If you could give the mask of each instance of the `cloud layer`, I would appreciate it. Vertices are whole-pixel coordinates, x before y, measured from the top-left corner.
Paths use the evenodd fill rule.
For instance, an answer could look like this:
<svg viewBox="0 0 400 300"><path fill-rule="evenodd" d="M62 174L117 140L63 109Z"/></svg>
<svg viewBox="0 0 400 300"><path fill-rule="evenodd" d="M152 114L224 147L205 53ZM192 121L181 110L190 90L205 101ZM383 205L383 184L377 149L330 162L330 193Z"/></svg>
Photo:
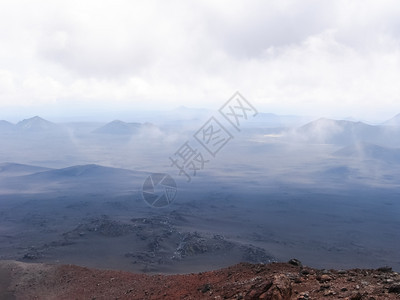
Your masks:
<svg viewBox="0 0 400 300"><path fill-rule="evenodd" d="M13 107L64 109L72 105L78 110L99 106L106 108L129 110L137 108L173 108L179 105L216 108L236 90L240 90L261 110L282 113L333 116L350 116L373 119L386 118L400 111L400 25L400 8L395 1L275 1L127 1L4 1L0 2L0 107L5 111Z"/></svg>

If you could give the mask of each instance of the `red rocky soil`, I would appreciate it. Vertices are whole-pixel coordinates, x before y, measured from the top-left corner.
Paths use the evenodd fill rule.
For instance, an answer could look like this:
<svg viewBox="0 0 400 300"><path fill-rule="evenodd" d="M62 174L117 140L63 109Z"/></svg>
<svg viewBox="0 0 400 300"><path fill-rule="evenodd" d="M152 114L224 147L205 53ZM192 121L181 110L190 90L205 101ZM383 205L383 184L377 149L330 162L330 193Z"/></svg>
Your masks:
<svg viewBox="0 0 400 300"><path fill-rule="evenodd" d="M318 270L302 266L297 260L292 260L288 263L273 263L265 265L258 265L243 263L224 269L196 274L178 275L157 275L135 274L127 272L92 269L71 265L30 264L12 261L0 261L0 299L4 300L13 299L125 299L303 299L369 299L400 299L400 275L389 268L382 268L375 270Z"/></svg>

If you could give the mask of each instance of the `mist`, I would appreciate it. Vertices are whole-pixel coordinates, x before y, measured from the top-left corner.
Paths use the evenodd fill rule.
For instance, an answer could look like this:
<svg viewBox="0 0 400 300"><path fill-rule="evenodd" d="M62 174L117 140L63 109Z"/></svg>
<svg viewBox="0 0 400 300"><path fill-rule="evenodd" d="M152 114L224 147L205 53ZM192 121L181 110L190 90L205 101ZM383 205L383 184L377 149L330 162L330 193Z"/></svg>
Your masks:
<svg viewBox="0 0 400 300"><path fill-rule="evenodd" d="M17 123L2 122L0 137L7 141L1 149L0 188L2 207L2 245L0 254L3 259L32 260L42 262L66 262L106 268L120 267L127 270L160 272L184 272L188 270L204 270L211 266L224 266L243 260L250 251L259 253L249 261L284 261L296 256L311 266L328 268L371 267L390 265L398 269L399 237L399 183L400 142L392 137L398 134L400 129L395 118L376 126L357 121L339 120L257 113L242 122L239 131L221 117L216 117L232 137L214 156L208 153L194 136L211 116L219 116L211 111L185 108L167 112L160 118L160 111L149 114L146 120L111 120L107 122L81 122L55 123L36 116ZM222 235L226 242L235 244L238 250L223 250L227 258L216 263L211 257L215 254L210 245L204 253L193 252L185 258L172 259L158 250L153 254L164 262L140 256L144 250L134 244L130 233L123 234L115 233L116 247L106 249L102 245L104 239L113 239L113 235L105 237L92 231L91 226L122 226L128 226L131 218L168 218L170 225L186 232L197 232L203 240L212 235ZM167 173L176 183L176 195L159 207L149 204L144 193L146 178L156 173ZM171 162L185 143L203 156L203 165L185 174ZM177 237L163 239L167 248L181 240ZM86 253L88 240L97 245L97 249ZM154 234L149 232L145 239L155 239ZM215 244L213 239L206 243Z"/></svg>

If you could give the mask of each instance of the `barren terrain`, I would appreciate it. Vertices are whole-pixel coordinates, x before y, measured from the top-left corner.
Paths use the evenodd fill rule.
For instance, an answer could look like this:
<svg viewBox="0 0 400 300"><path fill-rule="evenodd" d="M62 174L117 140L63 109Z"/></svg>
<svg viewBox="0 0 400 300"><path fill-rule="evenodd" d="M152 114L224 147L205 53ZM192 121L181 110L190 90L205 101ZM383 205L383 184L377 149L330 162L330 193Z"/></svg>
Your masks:
<svg viewBox="0 0 400 300"><path fill-rule="evenodd" d="M92 269L69 265L30 264L12 261L1 261L0 266L0 298L6 300L17 299L60 299L184 299L272 299L276 300L305 299L347 299L352 300L371 299L400 299L400 275L389 268L385 267L375 270L358 269L350 270L318 270L302 266L298 260L293 259L288 263L256 264L242 263L228 268L196 274L174 275L153 275L137 274L119 271Z"/></svg>

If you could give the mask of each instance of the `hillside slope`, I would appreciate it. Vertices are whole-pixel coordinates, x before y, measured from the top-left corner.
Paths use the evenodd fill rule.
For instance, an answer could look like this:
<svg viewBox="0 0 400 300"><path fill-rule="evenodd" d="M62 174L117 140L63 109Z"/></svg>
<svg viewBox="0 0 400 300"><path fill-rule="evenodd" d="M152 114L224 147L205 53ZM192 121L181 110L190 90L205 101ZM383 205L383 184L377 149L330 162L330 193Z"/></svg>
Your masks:
<svg viewBox="0 0 400 300"><path fill-rule="evenodd" d="M244 263L224 269L196 274L178 275L149 275L115 271L91 269L70 265L59 265L29 264L12 261L0 261L0 299L158 299L274 299L278 300L293 299L400 299L400 276L389 268L382 268L375 270L351 270L347 271L319 270L304 267L296 260L291 260L291 263L275 263L264 265L256 265Z"/></svg>

